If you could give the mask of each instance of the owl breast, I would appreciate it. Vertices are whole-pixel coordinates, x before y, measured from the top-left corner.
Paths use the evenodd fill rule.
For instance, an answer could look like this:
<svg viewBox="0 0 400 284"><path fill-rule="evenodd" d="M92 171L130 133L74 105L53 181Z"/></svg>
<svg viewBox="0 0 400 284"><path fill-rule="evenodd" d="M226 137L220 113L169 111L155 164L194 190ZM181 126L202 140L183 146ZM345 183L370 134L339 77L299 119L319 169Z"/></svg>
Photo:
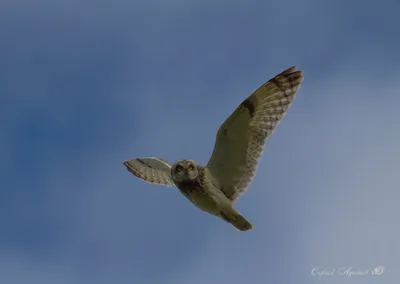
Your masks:
<svg viewBox="0 0 400 284"><path fill-rule="evenodd" d="M177 183L175 183L180 192L196 206L200 209L207 212L215 215L220 211L218 205L219 203L216 197L212 192L211 188L208 185L204 180L198 178L192 181L188 181Z"/></svg>
<svg viewBox="0 0 400 284"><path fill-rule="evenodd" d="M186 196L189 200L193 201L194 198L198 196L205 195L206 195L206 193L202 184L198 179L191 181L187 181L176 183L175 184L182 194Z"/></svg>

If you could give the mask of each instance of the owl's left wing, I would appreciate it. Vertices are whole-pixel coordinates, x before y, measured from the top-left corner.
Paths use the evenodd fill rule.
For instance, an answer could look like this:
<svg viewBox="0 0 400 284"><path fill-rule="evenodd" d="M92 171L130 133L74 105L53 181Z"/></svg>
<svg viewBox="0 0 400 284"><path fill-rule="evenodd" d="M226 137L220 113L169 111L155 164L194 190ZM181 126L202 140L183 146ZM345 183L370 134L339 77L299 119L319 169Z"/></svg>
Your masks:
<svg viewBox="0 0 400 284"><path fill-rule="evenodd" d="M218 186L230 200L234 201L239 195L245 191L255 173L258 161L262 153L263 147L268 136L272 134L275 128L287 111L293 101L303 79L303 71L295 71L295 65L274 77L260 87L238 106L236 110L228 117L220 127L217 134L214 149L206 167L218 184Z"/></svg>
<svg viewBox="0 0 400 284"><path fill-rule="evenodd" d="M159 158L155 158L151 157L152 158L139 158L128 160L123 163L132 174L141 179L147 182L155 184L159 184L169 186L173 186L174 184L170 173L171 169L171 165L165 161Z"/></svg>

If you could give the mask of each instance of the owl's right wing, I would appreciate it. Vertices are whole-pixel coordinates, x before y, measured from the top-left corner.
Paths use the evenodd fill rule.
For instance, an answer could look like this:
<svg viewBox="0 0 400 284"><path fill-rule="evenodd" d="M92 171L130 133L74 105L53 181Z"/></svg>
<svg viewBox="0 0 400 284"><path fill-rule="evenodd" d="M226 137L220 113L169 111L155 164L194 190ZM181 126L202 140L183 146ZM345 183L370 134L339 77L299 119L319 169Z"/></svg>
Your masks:
<svg viewBox="0 0 400 284"><path fill-rule="evenodd" d="M151 158L139 158L128 160L123 163L132 174L141 179L145 181L150 183L163 185L170 186L174 185L170 171L171 171L171 165L165 161L159 158L149 157Z"/></svg>

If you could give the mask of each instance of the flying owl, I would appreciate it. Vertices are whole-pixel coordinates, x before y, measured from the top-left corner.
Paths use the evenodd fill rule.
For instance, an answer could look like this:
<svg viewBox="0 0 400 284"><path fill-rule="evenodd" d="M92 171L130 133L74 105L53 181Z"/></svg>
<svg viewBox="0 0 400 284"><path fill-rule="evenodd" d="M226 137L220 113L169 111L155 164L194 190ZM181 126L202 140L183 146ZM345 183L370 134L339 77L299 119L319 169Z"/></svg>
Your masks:
<svg viewBox="0 0 400 284"><path fill-rule="evenodd" d="M218 217L231 224L240 231L246 231L252 228L252 224L243 217L233 206L238 197L245 192L255 174L257 165L267 138L272 134L275 128L290 107L303 80L303 71L296 71L294 66L273 77L261 86L239 105L233 113L223 122L217 133L214 149L208 162L205 167L198 165L192 160L178 160L172 165L159 158L139 158L128 160L123 163L133 175L150 183L177 187L184 196L200 209Z"/></svg>

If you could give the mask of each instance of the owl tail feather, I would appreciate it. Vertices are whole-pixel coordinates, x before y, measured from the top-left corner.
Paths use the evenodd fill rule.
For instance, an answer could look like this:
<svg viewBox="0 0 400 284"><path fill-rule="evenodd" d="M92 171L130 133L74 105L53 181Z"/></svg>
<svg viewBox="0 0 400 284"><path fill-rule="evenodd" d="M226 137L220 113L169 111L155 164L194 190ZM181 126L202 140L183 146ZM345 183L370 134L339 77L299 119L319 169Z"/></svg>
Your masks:
<svg viewBox="0 0 400 284"><path fill-rule="evenodd" d="M241 231L246 231L252 229L252 224L248 221L239 213L235 212L235 214L230 214L228 215L223 212L220 212L220 217L226 221L226 222L230 223L236 228Z"/></svg>

